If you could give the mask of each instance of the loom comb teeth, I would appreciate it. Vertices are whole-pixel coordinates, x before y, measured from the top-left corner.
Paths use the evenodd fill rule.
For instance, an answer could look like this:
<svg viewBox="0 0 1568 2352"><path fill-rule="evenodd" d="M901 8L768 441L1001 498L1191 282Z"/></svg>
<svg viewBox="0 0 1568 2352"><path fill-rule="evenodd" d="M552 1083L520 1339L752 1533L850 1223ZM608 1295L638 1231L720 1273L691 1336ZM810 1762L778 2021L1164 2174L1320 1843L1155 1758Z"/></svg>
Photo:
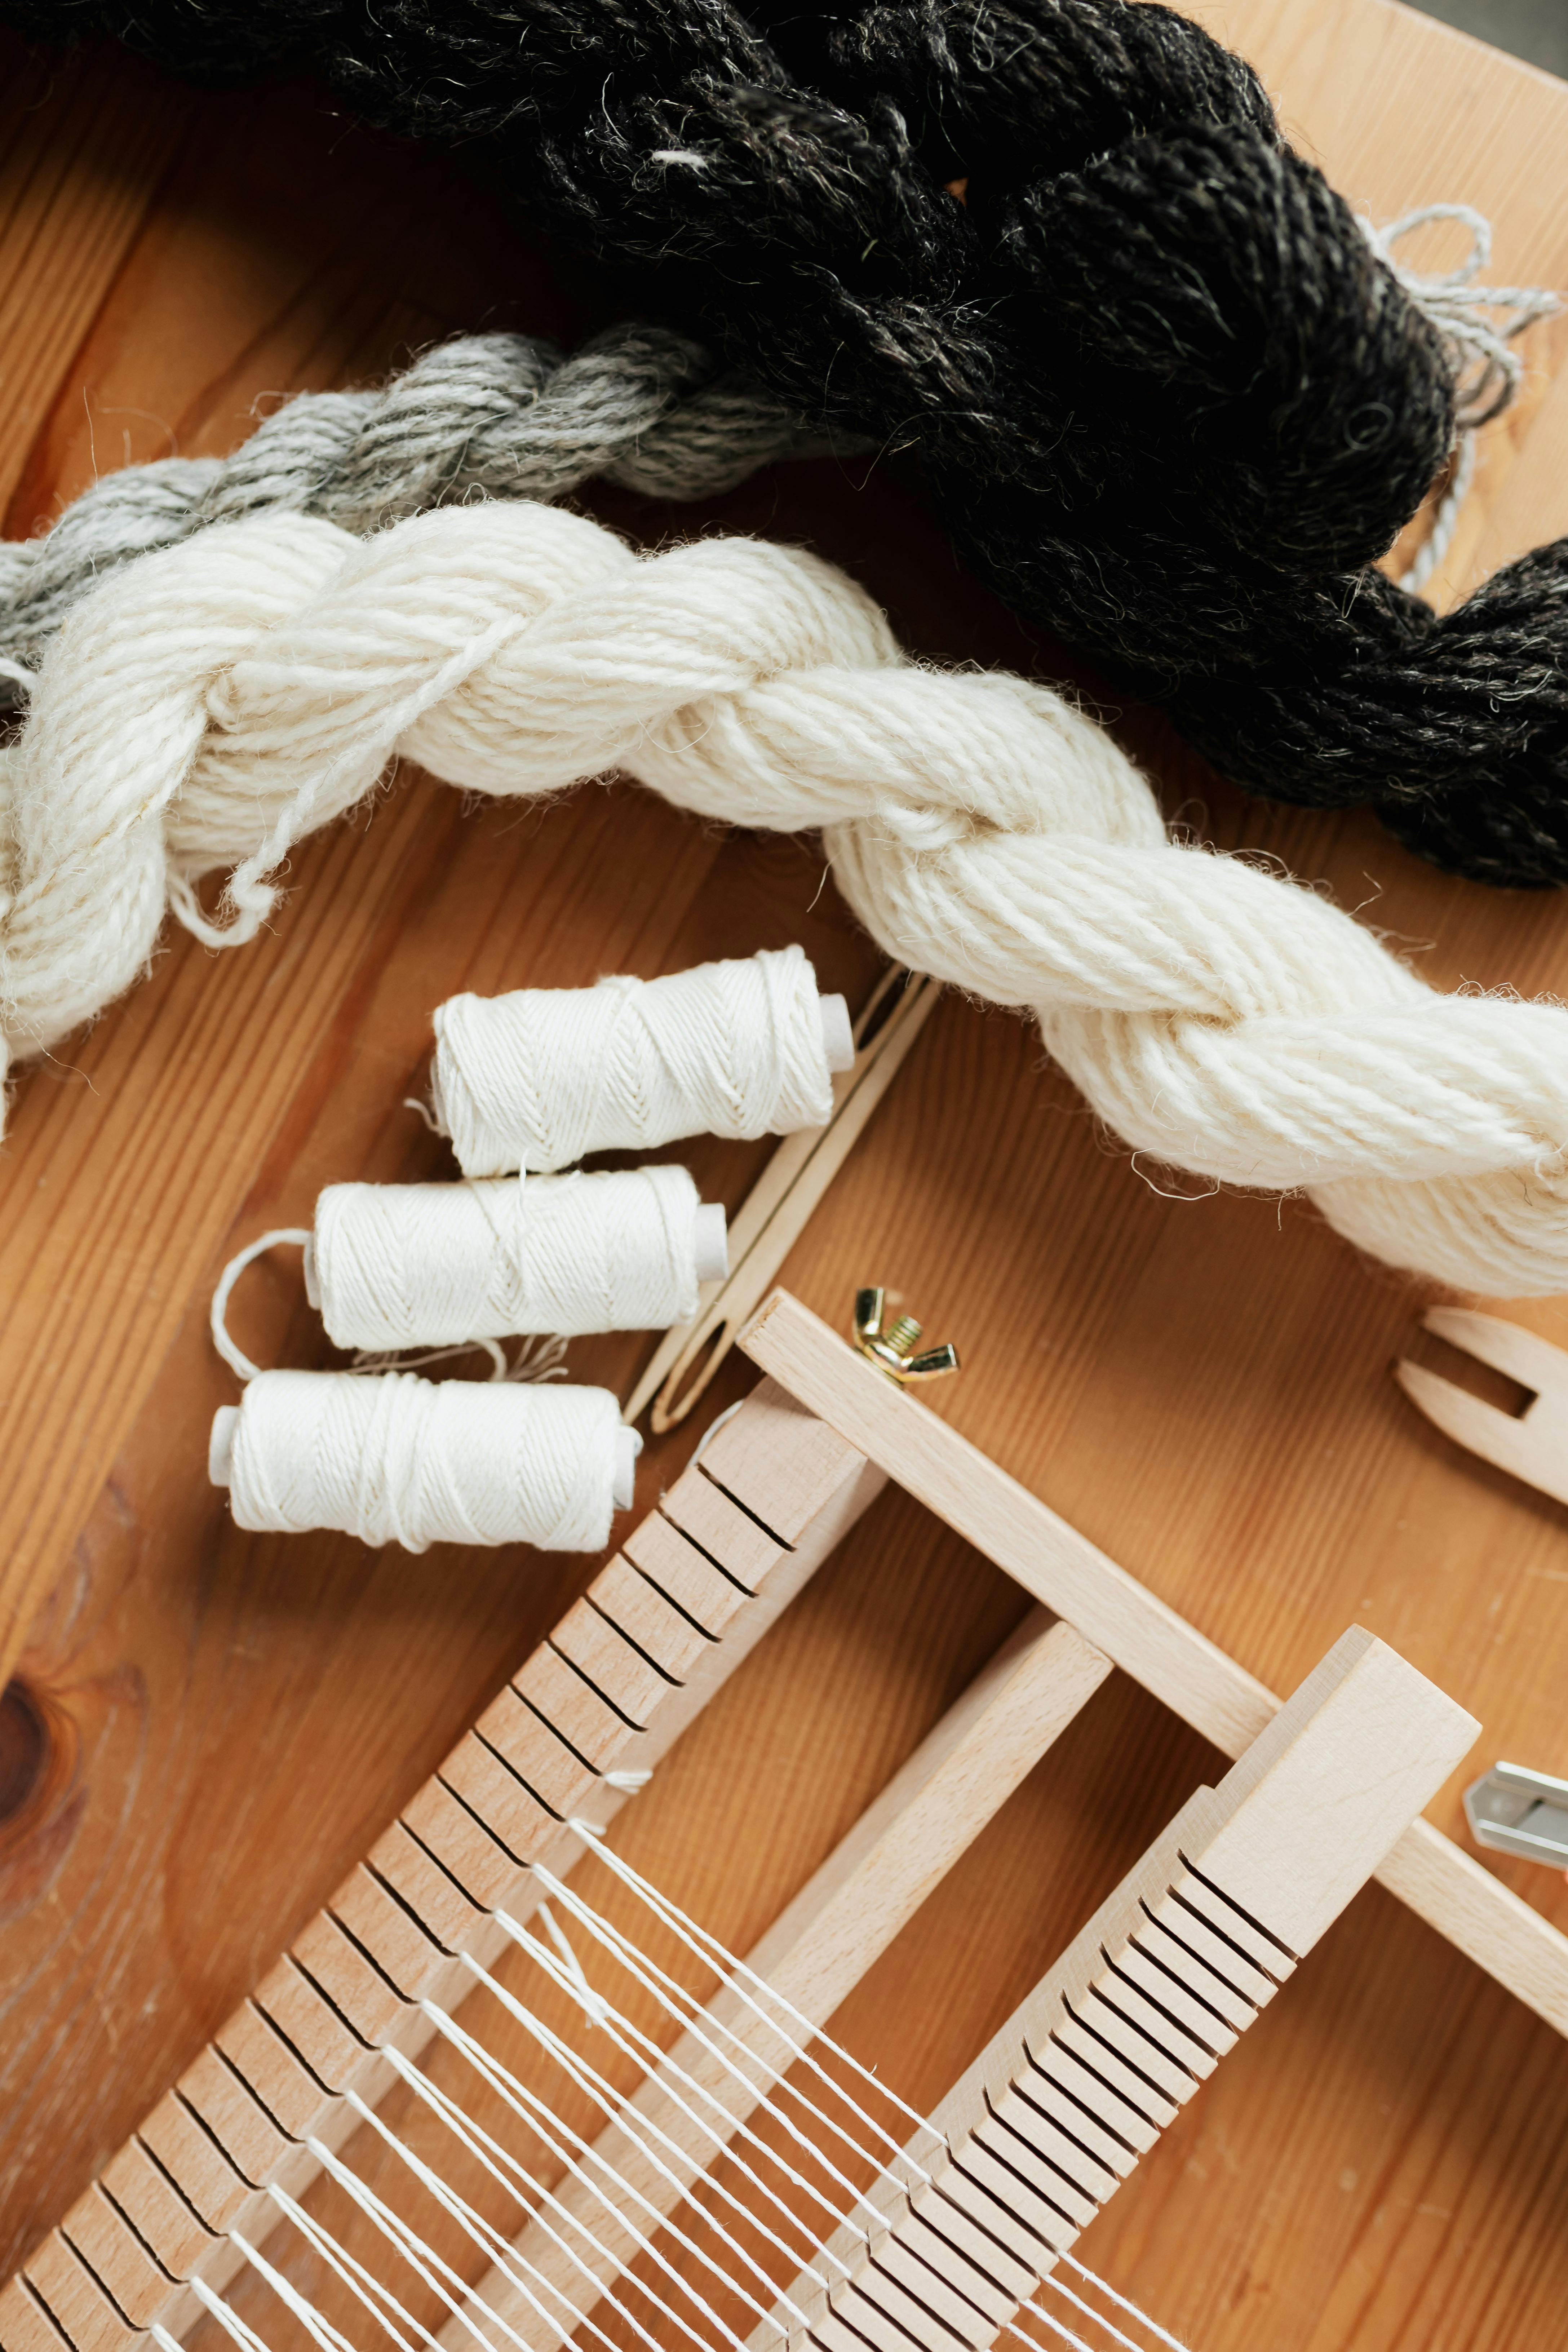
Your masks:
<svg viewBox="0 0 1568 2352"><path fill-rule="evenodd" d="M1455 1442L1558 1501L1568 1504L1568 1352L1519 1325L1467 1308L1434 1306L1423 1317L1424 1327L1446 1343L1534 1392L1518 1415L1487 1402L1425 1366L1402 1358L1393 1369L1401 1388L1423 1413Z"/></svg>

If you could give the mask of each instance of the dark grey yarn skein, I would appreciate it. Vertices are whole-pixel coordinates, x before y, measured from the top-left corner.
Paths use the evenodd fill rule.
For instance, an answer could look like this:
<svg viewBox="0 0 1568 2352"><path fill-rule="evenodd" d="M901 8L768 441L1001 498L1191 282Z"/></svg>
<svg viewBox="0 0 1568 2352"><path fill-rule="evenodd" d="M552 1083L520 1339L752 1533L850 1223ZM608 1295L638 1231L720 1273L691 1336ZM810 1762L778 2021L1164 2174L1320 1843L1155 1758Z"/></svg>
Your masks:
<svg viewBox="0 0 1568 2352"><path fill-rule="evenodd" d="M723 340L784 404L809 418L919 448L940 510L976 571L1020 609L1094 654L1116 681L1163 704L1223 769L1256 790L1322 806L1373 801L1401 836L1438 863L1497 882L1568 879L1568 547L1541 551L1442 621L1370 567L1415 509L1453 443L1452 386L1443 346L1318 172L1286 148L1257 76L1195 26L1148 0L865 0L833 10L775 0L3 0L12 21L54 34L101 25L198 78L240 80L268 62L311 60L363 114L397 131L476 148L540 223L605 259L642 269L651 304Z"/></svg>
<svg viewBox="0 0 1568 2352"><path fill-rule="evenodd" d="M679 499L719 495L772 459L816 452L826 445L752 380L721 365L701 346L669 328L632 325L611 328L568 359L542 340L501 333L459 338L429 350L380 390L300 395L276 411L226 459L167 459L107 475L67 509L47 534L25 542L0 542L0 662L32 672L68 609L107 571L214 524L280 510L317 514L361 536L416 512L475 496L549 500L597 476L651 496ZM0 707L14 707L26 693L25 679L0 670Z"/></svg>

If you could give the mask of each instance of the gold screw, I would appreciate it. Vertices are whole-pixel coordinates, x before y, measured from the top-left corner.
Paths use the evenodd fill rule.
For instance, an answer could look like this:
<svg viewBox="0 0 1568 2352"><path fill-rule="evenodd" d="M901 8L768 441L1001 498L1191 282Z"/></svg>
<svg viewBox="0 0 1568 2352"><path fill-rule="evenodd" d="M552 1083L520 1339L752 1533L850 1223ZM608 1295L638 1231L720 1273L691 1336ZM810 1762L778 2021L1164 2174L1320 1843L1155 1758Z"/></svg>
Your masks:
<svg viewBox="0 0 1568 2352"><path fill-rule="evenodd" d="M923 1328L914 1317L901 1315L888 1330L883 1328L885 1292L881 1287L865 1287L856 1293L853 1336L859 1351L899 1384L933 1380L961 1370L958 1349L951 1344L914 1353Z"/></svg>

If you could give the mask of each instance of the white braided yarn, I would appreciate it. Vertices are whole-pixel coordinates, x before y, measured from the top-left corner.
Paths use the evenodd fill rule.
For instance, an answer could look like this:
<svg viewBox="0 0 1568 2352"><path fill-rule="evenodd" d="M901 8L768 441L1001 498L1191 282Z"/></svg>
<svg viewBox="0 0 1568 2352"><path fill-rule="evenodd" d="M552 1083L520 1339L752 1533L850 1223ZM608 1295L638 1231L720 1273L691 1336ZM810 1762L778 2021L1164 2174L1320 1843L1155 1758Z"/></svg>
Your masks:
<svg viewBox="0 0 1568 2352"><path fill-rule="evenodd" d="M691 1319L698 1308L697 1186L685 1168L669 1165L630 1171L454 1184L390 1185L343 1183L325 1189L317 1203L313 1254L314 1278L326 1330L340 1348L381 1351L529 1333L562 1335L664 1328Z"/></svg>
<svg viewBox="0 0 1568 2352"><path fill-rule="evenodd" d="M466 1175L560 1169L602 1149L646 1150L700 1133L743 1140L825 1125L832 1113L832 1087L815 972L802 949L795 945L647 981L624 975L603 978L593 989L519 991L492 999L460 994L437 1009L432 1097Z"/></svg>
<svg viewBox="0 0 1568 2352"><path fill-rule="evenodd" d="M1392 1263L1499 1296L1568 1289L1568 1013L1552 1004L1436 993L1342 911L1251 865L1170 840L1147 782L1109 738L1054 693L1005 674L942 673L905 662L879 610L842 574L810 555L743 539L712 539L643 559L587 519L543 507L489 505L419 516L363 544L315 520L277 517L214 530L112 579L70 614L47 658L27 730L5 760L7 889L0 903L5 1040L16 1055L50 1045L121 992L147 964L167 896L226 866L238 913L226 937L248 938L273 901L263 877L294 839L348 807L376 782L394 748L464 788L534 797L618 767L702 816L785 830L819 826L841 889L888 953L997 1003L1035 1008L1047 1045L1102 1118L1132 1147L1216 1181L1274 1189L1305 1186L1336 1228Z"/></svg>
<svg viewBox="0 0 1568 2352"><path fill-rule="evenodd" d="M528 1543L548 1550L597 1551L608 1543L617 1455L618 1406L612 1393L596 1388L426 1381L411 1372L357 1377L329 1372L269 1370L247 1383L233 1429L226 1479L235 1521L250 1531L339 1530L375 1549L395 1542L413 1553L442 1541L470 1546Z"/></svg>

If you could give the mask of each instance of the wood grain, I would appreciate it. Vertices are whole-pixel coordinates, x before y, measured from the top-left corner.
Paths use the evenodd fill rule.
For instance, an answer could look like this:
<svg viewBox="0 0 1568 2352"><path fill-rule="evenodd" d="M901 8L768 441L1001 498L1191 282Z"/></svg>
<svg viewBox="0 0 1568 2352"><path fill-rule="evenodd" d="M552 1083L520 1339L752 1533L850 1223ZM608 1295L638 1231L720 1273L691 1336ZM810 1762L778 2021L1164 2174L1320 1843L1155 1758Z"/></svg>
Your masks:
<svg viewBox="0 0 1568 2352"><path fill-rule="evenodd" d="M592 1563L244 1538L204 1480L205 1423L232 1392L204 1337L205 1296L226 1252L270 1223L305 1222L325 1181L438 1173L441 1154L399 1108L427 1052L429 1008L454 989L574 982L802 940L828 985L861 1002L878 964L837 903L811 844L712 834L620 785L519 819L414 779L295 860L292 895L268 938L226 960L173 938L147 985L19 1090L0 1163L0 1595L25 1678L0 1717L0 2269L35 2243L284 1948L592 1573ZM946 998L784 1274L808 1306L842 1327L857 1284L882 1280L966 1358L942 1413L1267 1687L1289 1688L1351 1621L1366 1623L1484 1720L1487 1748L1564 1771L1568 1512L1452 1448L1394 1389L1426 1295L1357 1259L1300 1205L1191 1192L1109 1150L1022 1022ZM610 312L605 286L503 221L461 168L350 128L307 89L196 97L113 51L41 69L7 48L13 133L0 200L6 530L26 534L110 462L233 446L258 400L364 375L430 334L495 321L577 339ZM1489 2351L1556 2339L1568 2278L1568 2051L1375 1889L1358 1901L1087 2238L1087 2258L1211 2352L1267 2340L1285 2352ZM754 1943L1008 1632L1021 1597L944 1528L889 1497L780 1622L625 1817L630 1853L737 1948ZM1194 1735L1117 1676L844 2004L834 2031L910 2098L937 2099L1215 1762ZM1493 214L1500 278L1568 284L1568 92L1384 0L1205 0L1205 18L1258 60L1294 132L1373 215L1462 195ZM1433 981L1568 992L1568 915L1558 897L1500 896L1443 880L1393 848L1375 824L1243 802L1143 710L1115 721L1186 822L1321 880L1408 945ZM645 541L696 526L756 530L814 544L879 594L917 651L1096 682L963 577L905 470L784 467L695 511L595 493L594 510ZM1487 452L1448 588L1568 524L1568 391L1561 325L1534 339L1543 374ZM236 1328L266 1361L324 1361L293 1265L247 1276ZM737 1206L765 1150L703 1144L686 1155L710 1194ZM1477 1864L1567 1926L1568 1886L1526 1863ZM574 1345L574 1372L629 1386L646 1342ZM691 1430L648 1448L643 1500L680 1471ZM1508 1311L1568 1340L1561 1301ZM1451 1792L1432 1817L1464 1836Z"/></svg>

